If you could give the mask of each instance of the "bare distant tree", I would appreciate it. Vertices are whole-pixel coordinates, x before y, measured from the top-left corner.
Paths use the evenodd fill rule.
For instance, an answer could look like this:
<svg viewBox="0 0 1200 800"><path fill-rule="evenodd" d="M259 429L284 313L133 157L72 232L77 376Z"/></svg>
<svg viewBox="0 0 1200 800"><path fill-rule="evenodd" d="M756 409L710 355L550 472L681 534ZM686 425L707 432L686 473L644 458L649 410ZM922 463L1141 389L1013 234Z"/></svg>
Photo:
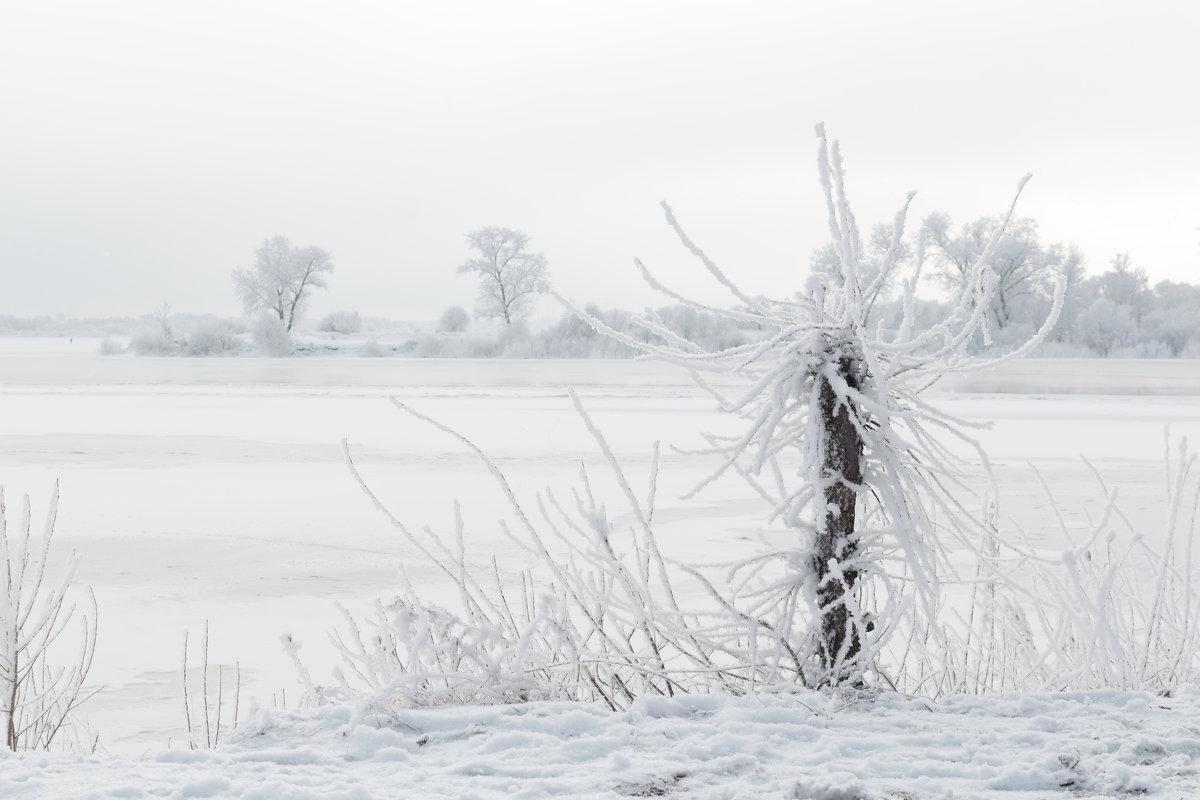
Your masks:
<svg viewBox="0 0 1200 800"><path fill-rule="evenodd" d="M289 332L293 329L296 320L301 313L310 289L326 287L325 276L333 271L331 256L327 251L313 246L295 247L284 236L274 236L265 240L255 252L255 263L253 267L235 269L232 278L246 313L266 312L276 316Z"/></svg>
<svg viewBox="0 0 1200 800"><path fill-rule="evenodd" d="M546 259L543 253L527 253L528 236L516 230L500 227L483 227L465 235L469 245L479 252L479 256L468 260L458 268L459 274L478 273L482 278L477 308L477 316L502 318L507 325L528 313L534 297L549 290Z"/></svg>

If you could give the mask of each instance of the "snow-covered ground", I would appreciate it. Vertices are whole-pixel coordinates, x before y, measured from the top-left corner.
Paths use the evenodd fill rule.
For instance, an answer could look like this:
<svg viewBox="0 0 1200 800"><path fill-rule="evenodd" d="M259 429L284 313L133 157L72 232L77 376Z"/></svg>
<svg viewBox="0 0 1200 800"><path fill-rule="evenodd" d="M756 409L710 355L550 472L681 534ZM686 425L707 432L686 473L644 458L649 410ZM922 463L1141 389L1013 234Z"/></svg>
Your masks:
<svg viewBox="0 0 1200 800"><path fill-rule="evenodd" d="M615 714L591 705L556 703L409 710L386 718L356 718L350 708L337 708L318 714L260 714L242 726L234 740L214 751L155 750L140 757L66 757L54 754L0 755L0 795L9 800L108 798L238 798L242 800L376 800L382 798L631 798L641 797L818 800L931 800L935 798L1037 800L1052 797L1154 797L1186 800L1200 790L1195 761L1200 758L1200 692L1190 686L1173 697L1112 693L962 697L935 706L895 697L861 702L812 694L738 699L708 696L641 700L628 712Z"/></svg>
<svg viewBox="0 0 1200 800"><path fill-rule="evenodd" d="M634 362L439 362L392 359L221 360L106 358L65 348L56 353L0 353L0 479L11 505L27 491L39 516L57 479L63 492L55 541L83 555L79 579L96 590L101 629L91 681L104 690L84 706L84 715L108 756L37 755L0 758L0 797L116 797L691 796L868 797L1044 797L1057 791L1101 796L1150 790L1164 797L1189 797L1200 788L1190 763L1200 752L1200 695L1187 690L1171 698L1112 694L964 699L932 708L901 700L856 703L815 695L756 700L698 699L641 703L626 715L555 704L406 712L387 725L352 723L345 710L318 718L293 709L298 683L278 641L285 631L303 643L301 655L320 681L334 664L325 633L338 622L335 600L357 609L391 593L401 564L417 582L430 575L366 500L344 464L340 442L345 437L365 478L400 519L449 531L454 499L462 500L470 544L481 559L499 548L502 569L520 570L523 557L495 546L503 499L480 464L456 441L399 411L387 399L393 396L463 432L494 457L520 492L574 485L579 463L601 464L563 389L572 383L636 481L645 475L653 440L685 448L701 443L697 432L729 425L678 371ZM1096 361L1047 367L1018 387L1046 393L1003 394L992 383L957 384L939 400L953 414L995 426L979 432L1001 483L1003 510L1036 537L1049 528L1033 464L1068 505L1097 496L1082 453L1120 490L1125 510L1152 536L1160 523L1163 427L1200 442L1200 404L1172 377L1197 371L1191 361L1178 373L1121 372L1120 363L1100 362L1111 395L1095 396L1053 384L1095 379ZM720 481L694 502L677 499L712 466L665 447L656 519L665 549L698 561L724 559L754 531L761 509L737 481ZM190 632L193 649L206 621L211 630L210 662L241 667L243 722L233 740L214 753L182 751L184 715L179 678L184 631Z"/></svg>

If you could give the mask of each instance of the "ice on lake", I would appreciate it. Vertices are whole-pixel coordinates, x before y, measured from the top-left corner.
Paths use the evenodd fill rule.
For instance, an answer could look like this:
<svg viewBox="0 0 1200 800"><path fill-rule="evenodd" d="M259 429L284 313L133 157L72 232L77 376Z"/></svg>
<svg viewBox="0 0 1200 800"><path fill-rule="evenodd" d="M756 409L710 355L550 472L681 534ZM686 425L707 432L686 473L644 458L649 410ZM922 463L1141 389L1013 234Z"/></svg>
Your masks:
<svg viewBox="0 0 1200 800"><path fill-rule="evenodd" d="M680 500L714 465L685 451L701 446L700 431L734 429L682 372L647 362L503 362L328 359L165 359L105 358L65 348L53 353L0 353L0 480L12 505L23 492L32 495L35 516L42 514L55 480L62 486L56 542L83 555L79 579L94 588L100 610L100 636L91 681L105 689L84 708L110 750L136 749L181 736L183 718L178 679L184 631L196 641L206 621L211 626L211 662L242 665L244 696L266 705L297 693L295 677L278 641L285 631L303 642L302 655L320 681L334 663L325 633L338 621L335 601L358 609L394 591L401 567L417 582L434 577L363 495L343 460L343 439L372 488L404 523L451 533L454 500L463 504L469 545L482 561L495 552L506 575L527 564L497 532L507 503L478 459L452 437L396 409L392 396L466 435L493 458L524 497L548 486L569 493L582 463L602 477L603 463L565 392L573 384L637 487L645 487L652 442L664 443L656 522L667 552L696 561L722 560L743 552L761 526L765 510L737 480L721 480L693 501ZM1176 370L1131 362L1037 362L1014 378L1015 394L994 374L955 379L935 400L951 414L991 427L976 431L996 470L1004 513L1051 550L1057 543L1032 465L1052 484L1066 506L1095 498L1094 479L1079 457L1083 453L1120 491L1125 511L1152 536L1160 524L1165 425L1196 442L1200 428L1200 404L1182 390L1197 372L1194 362L1158 362ZM1079 394L1081 384L1105 393Z"/></svg>

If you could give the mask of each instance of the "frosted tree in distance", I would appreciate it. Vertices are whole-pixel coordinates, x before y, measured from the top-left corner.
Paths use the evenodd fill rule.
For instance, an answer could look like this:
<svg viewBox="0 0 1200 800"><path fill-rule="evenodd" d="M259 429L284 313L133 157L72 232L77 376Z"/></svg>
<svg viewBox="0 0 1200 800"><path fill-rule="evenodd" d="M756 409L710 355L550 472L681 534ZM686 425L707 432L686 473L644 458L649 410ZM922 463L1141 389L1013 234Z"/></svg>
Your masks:
<svg viewBox="0 0 1200 800"><path fill-rule="evenodd" d="M840 151L818 125L819 169L837 261L814 275L799 299L779 301L745 295L688 237L665 202L666 219L684 246L739 303L737 310L703 307L706 311L766 332L762 340L709 353L648 315L639 323L657 339L651 344L605 326L603 322L575 308L597 328L649 356L687 367L724 410L746 419L741 436L707 437L720 465L692 494L730 470L740 475L771 505L771 517L799 536L796 546L733 566L728 609L773 641L774 657L755 647L759 658L775 658L780 679L790 674L811 686L859 685L873 668L882 645L915 602L935 617L937 576L949 568L946 546L956 541L976 552L992 552L994 532L949 489L962 485L967 463L944 439L959 441L986 467L987 458L961 421L948 417L923 399L923 392L943 376L1024 355L1050 332L1063 295L1060 282L1050 316L1028 342L1001 357L974 358L967 347L979 333L990 344L988 313L998 280L989 262L1012 214L1012 206L967 272L951 315L933 327L918 330L913 309L926 246L922 234L906 275L895 275L911 193L895 218L890 245L880 260L864 263L862 242L846 196ZM897 329L868 328L869 304L890 281L903 291L904 316ZM703 373L736 374L747 381L742 394L728 394L705 381ZM702 307L664 286L638 261L638 269L653 287L680 302Z"/></svg>
<svg viewBox="0 0 1200 800"><path fill-rule="evenodd" d="M315 246L296 247L284 236L274 236L266 239L255 251L254 267L234 269L232 276L236 291L248 316L262 312L277 319L287 332L291 332L314 288L326 288L326 276L333 272L332 258L327 251Z"/></svg>
<svg viewBox="0 0 1200 800"><path fill-rule="evenodd" d="M549 290L548 267L544 254L528 252L529 236L516 230L502 227L483 227L468 233L466 239L471 248L479 253L458 267L458 274L478 274L480 278L477 312L478 316L498 318L510 326L529 312L536 296Z"/></svg>

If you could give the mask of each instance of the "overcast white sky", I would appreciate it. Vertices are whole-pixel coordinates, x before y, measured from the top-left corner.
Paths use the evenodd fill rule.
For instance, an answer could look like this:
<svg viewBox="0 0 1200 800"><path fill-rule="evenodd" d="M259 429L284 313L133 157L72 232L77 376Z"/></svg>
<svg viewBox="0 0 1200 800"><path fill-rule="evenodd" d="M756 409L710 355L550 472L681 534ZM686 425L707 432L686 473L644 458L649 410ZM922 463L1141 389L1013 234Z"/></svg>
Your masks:
<svg viewBox="0 0 1200 800"><path fill-rule="evenodd" d="M555 287L580 301L635 309L660 302L638 279L631 258L641 256L666 282L716 300L664 224L657 202L667 198L696 240L750 292L784 296L802 286L811 250L828 237L815 166L814 123L823 121L845 149L850 195L861 223L890 219L908 190L918 190L915 217L943 208L959 221L1003 210L1022 174L1033 173L1018 210L1040 222L1043 241L1074 242L1085 251L1093 275L1122 250L1155 279L1200 280L1200 2L820 2L380 2L41 0L6 4L0 23L0 314L141 315L167 301L175 311L239 314L229 275L265 237L276 234L331 250L337 267L328 291L315 298L312 315L343 309L410 319L436 318L447 305L473 306L476 285L454 270L468 255L462 234L485 224L519 228L548 256Z"/></svg>

